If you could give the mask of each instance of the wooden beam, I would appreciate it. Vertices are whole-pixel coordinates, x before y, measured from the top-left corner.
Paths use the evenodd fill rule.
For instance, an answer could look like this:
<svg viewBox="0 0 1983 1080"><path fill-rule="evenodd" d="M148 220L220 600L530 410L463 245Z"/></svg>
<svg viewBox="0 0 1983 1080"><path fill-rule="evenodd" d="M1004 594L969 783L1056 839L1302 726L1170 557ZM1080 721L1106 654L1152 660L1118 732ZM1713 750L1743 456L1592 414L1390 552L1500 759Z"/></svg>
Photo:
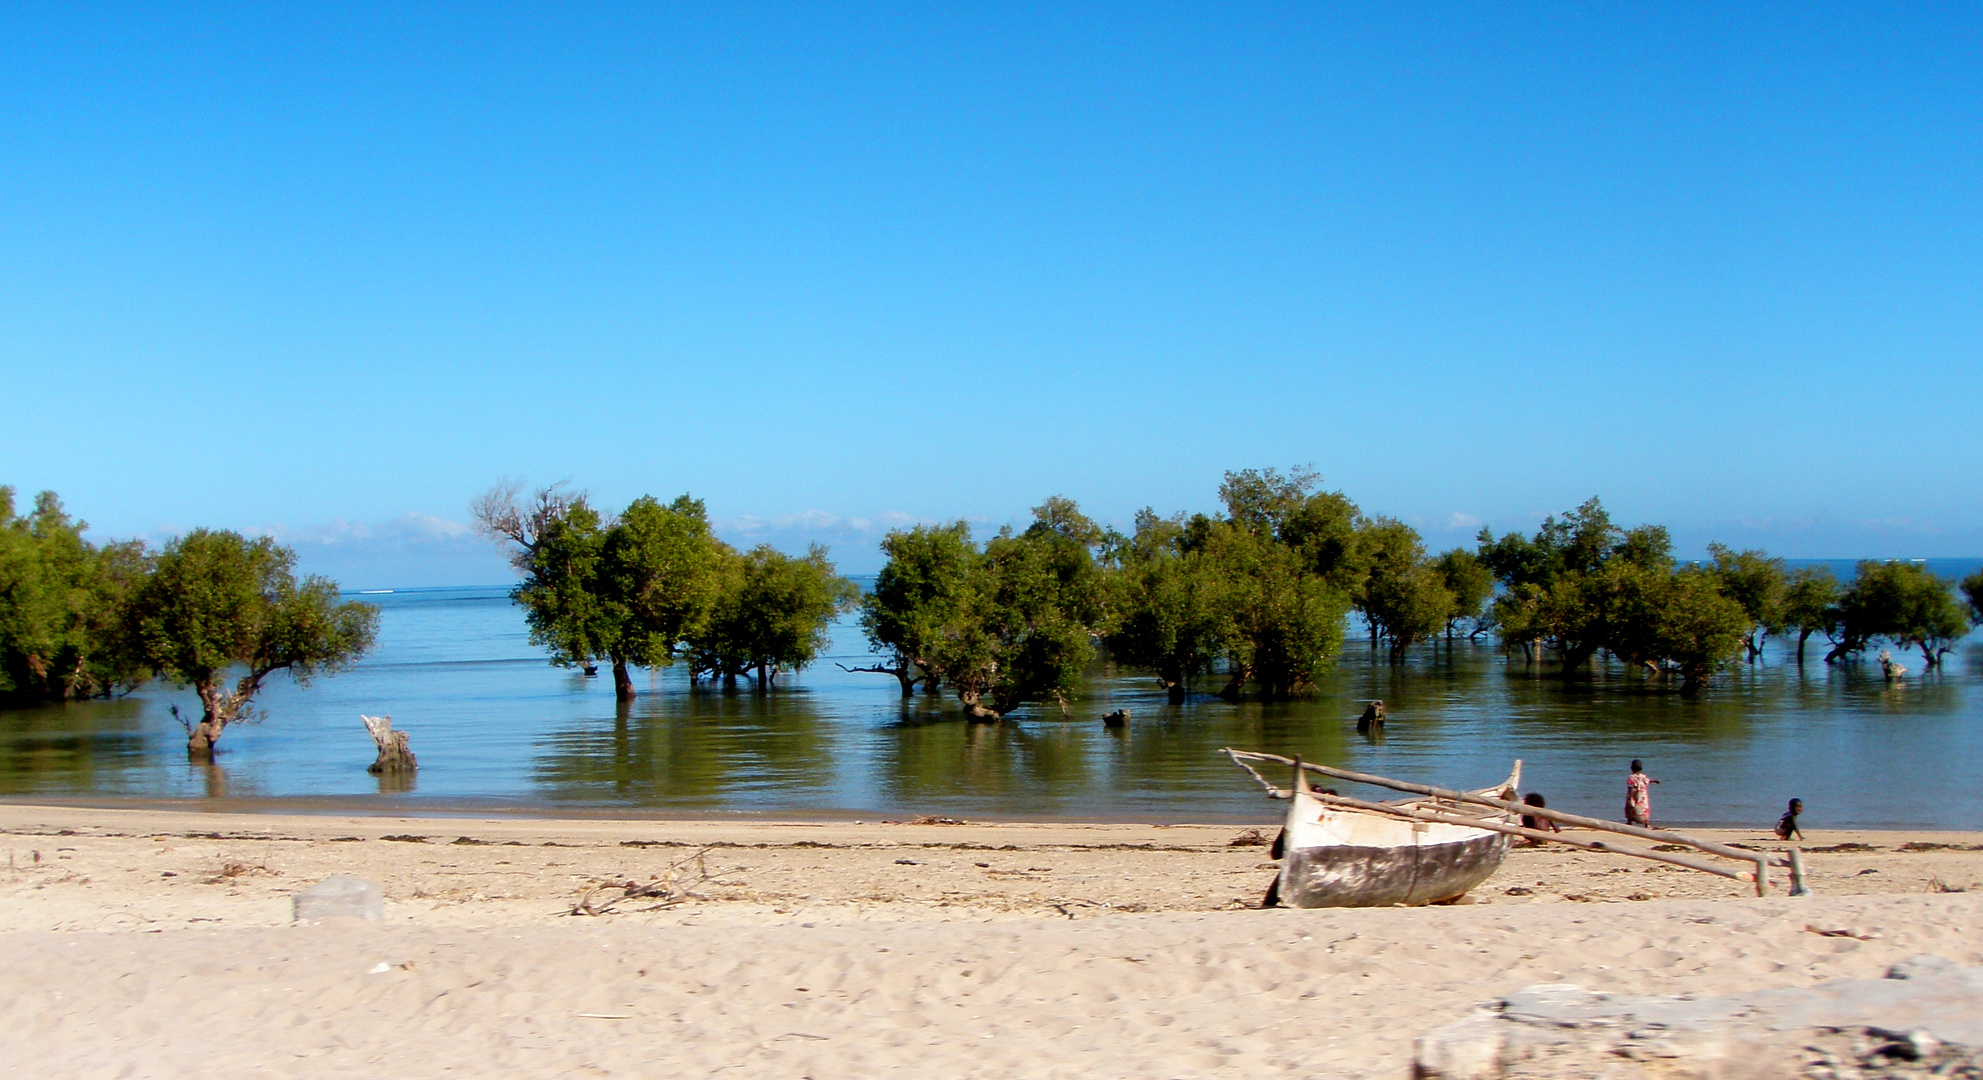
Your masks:
<svg viewBox="0 0 1983 1080"><path fill-rule="evenodd" d="M1489 819L1473 818L1453 813L1402 807L1339 796L1311 794L1312 798L1325 804L1385 814L1415 821L1452 824L1565 845L1585 850L1623 855L1665 863L1745 882L1754 882L1754 873L1733 870L1700 860L1668 853L1612 846L1601 840L1582 840Z"/></svg>
<svg viewBox="0 0 1983 1080"><path fill-rule="evenodd" d="M1706 853L1755 864L1754 878L1758 895L1765 895L1768 885L1769 854L1743 850L1669 831L1660 831L1528 805L1512 800L1412 783L1355 771L1302 762L1276 755L1225 748L1224 752L1238 764L1241 758L1282 763L1346 781L1391 789L1451 802L1491 807L1513 814L1539 817L1562 823L1644 839L1685 845Z"/></svg>

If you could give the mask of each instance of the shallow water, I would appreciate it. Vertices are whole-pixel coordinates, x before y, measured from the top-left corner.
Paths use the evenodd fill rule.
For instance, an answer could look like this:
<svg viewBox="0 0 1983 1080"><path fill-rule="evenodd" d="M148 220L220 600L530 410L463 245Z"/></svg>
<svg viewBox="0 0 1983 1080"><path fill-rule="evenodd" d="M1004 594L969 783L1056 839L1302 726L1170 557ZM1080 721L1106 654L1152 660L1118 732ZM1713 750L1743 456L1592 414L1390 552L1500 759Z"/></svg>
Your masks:
<svg viewBox="0 0 1983 1080"><path fill-rule="evenodd" d="M1276 814L1253 781L1215 752L1222 746L1266 750L1422 782L1481 787L1503 778L1513 758L1525 760L1525 788L1545 791L1553 808L1617 818L1628 760L1641 757L1654 778L1654 823L1768 826L1792 795L1805 799L1807 827L1983 828L1983 643L1973 636L1937 673L1922 675L1918 653L1905 659L1916 674L1890 688L1870 660L1827 669L1817 640L1800 671L1779 648L1696 698L1643 690L1638 677L1616 670L1568 684L1464 639L1392 668L1356 641L1313 700L1232 705L1203 695L1173 708L1145 675L1096 670L1069 715L1030 708L1005 725L964 724L951 697L901 700L893 678L840 672L866 658L852 623L837 626L832 657L769 694L690 689L680 668L636 677L643 694L627 709L616 709L609 681L551 667L527 640L522 618L501 588L408 591L361 597L382 607L380 645L356 668L301 689L279 677L264 693L265 721L228 730L216 766L190 766L170 706L197 713L192 694L154 685L124 699L0 713L0 794L41 797L242 799L420 812L511 808L540 813L629 810L674 814L817 813L1171 821L1268 820ZM374 750L357 716L386 713L411 734L421 769L401 791L364 772ZM1386 699L1392 720L1379 744L1356 735L1353 719L1371 697ZM1125 706L1134 714L1128 731L1104 730L1100 715Z"/></svg>

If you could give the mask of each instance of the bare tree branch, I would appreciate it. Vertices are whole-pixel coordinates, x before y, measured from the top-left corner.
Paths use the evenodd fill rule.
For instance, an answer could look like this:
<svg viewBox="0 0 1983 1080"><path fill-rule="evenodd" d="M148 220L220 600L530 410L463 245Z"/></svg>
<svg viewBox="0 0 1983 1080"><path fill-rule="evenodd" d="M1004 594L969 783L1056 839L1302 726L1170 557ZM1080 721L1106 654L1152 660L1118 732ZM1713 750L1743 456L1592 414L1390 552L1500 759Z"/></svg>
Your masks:
<svg viewBox="0 0 1983 1080"><path fill-rule="evenodd" d="M585 494L563 491L568 481L560 481L538 490L528 504L519 504L519 496L524 488L521 480L504 478L470 502L470 508L477 533L491 539L513 545L508 555L513 566L521 572L528 572L533 551L548 526L562 519Z"/></svg>

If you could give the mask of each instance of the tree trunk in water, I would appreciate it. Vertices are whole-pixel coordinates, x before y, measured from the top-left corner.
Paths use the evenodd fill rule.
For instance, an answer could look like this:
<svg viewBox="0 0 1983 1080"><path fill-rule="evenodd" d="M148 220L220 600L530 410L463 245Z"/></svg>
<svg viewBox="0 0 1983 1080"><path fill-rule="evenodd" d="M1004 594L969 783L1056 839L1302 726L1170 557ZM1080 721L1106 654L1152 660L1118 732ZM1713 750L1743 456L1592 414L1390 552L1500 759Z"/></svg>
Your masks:
<svg viewBox="0 0 1983 1080"><path fill-rule="evenodd" d="M378 752L376 760L368 769L371 774L409 773L417 770L417 760L410 750L409 737L406 732L393 730L390 717L375 717L362 715L361 719L375 742Z"/></svg>
<svg viewBox="0 0 1983 1080"><path fill-rule="evenodd" d="M1251 677L1251 671L1247 669L1240 669L1231 673L1227 684L1219 692L1218 696L1224 700L1237 701L1241 695L1241 691L1246 683Z"/></svg>
<svg viewBox="0 0 1983 1080"><path fill-rule="evenodd" d="M1801 668L1804 661L1804 655L1806 643L1812 631L1808 630L1800 631L1796 649L1796 663Z"/></svg>
<svg viewBox="0 0 1983 1080"><path fill-rule="evenodd" d="M913 698L916 680L906 665L902 668L896 669L894 673L898 680L901 690L901 696L905 699Z"/></svg>
<svg viewBox="0 0 1983 1080"><path fill-rule="evenodd" d="M612 659L612 669L616 699L622 701L632 701L635 697L635 691L626 659L615 655Z"/></svg>
<svg viewBox="0 0 1983 1080"><path fill-rule="evenodd" d="M1171 682L1166 685L1168 703L1172 705L1180 705L1184 703L1186 696L1186 690L1181 682Z"/></svg>
<svg viewBox="0 0 1983 1080"><path fill-rule="evenodd" d="M214 687L204 687L197 690L202 703L202 717L200 722L189 729L187 748L190 760L209 761L213 759L215 746L225 728L240 712L247 696L239 692L231 692Z"/></svg>
<svg viewBox="0 0 1983 1080"><path fill-rule="evenodd" d="M981 704L981 695L975 692L960 691L959 697L965 709L969 722L996 722L1002 719L1001 714Z"/></svg>
<svg viewBox="0 0 1983 1080"><path fill-rule="evenodd" d="M760 663L757 667L757 682L756 687L759 692L763 692L769 688L772 675L768 664Z"/></svg>

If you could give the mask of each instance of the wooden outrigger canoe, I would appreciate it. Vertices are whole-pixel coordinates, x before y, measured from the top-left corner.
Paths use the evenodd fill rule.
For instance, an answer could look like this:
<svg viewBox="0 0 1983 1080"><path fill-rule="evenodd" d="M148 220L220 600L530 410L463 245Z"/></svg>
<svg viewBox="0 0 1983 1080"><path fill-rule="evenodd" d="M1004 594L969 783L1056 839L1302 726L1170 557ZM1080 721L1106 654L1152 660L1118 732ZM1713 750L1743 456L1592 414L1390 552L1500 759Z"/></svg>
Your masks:
<svg viewBox="0 0 1983 1080"><path fill-rule="evenodd" d="M1299 908L1419 905L1456 900L1497 871L1509 846L1509 835L1470 825L1432 821L1330 804L1298 779L1288 790L1288 807L1278 852L1283 864L1267 901ZM1513 800L1520 781L1521 765L1518 760L1505 782L1474 794ZM1422 797L1384 804L1405 813L1437 800ZM1273 756L1229 751L1237 763L1242 757L1274 761ZM1290 761L1299 779L1302 769L1298 761Z"/></svg>
<svg viewBox="0 0 1983 1080"><path fill-rule="evenodd" d="M1265 903L1305 907L1413 905L1455 900L1492 875L1502 862L1511 836L1649 860L1752 883L1759 896L1767 893L1771 865L1790 870L1791 896L1807 895L1800 850L1792 846L1785 856L1731 847L1678 833L1590 818L1515 801L1522 765L1518 759L1508 779L1495 787L1471 791L1451 791L1272 755L1224 748L1222 752L1261 783L1270 797L1290 801L1283 831L1273 855L1284 862ZM1660 849L1621 847L1607 840L1574 838L1517 824L1520 816L1533 816L1575 827L1663 842ZM1377 803L1313 788L1305 774L1309 773L1411 793L1417 798ZM1292 767L1292 783L1284 790L1266 779L1249 761ZM1687 848L1752 866L1752 870L1737 870L1674 852Z"/></svg>

